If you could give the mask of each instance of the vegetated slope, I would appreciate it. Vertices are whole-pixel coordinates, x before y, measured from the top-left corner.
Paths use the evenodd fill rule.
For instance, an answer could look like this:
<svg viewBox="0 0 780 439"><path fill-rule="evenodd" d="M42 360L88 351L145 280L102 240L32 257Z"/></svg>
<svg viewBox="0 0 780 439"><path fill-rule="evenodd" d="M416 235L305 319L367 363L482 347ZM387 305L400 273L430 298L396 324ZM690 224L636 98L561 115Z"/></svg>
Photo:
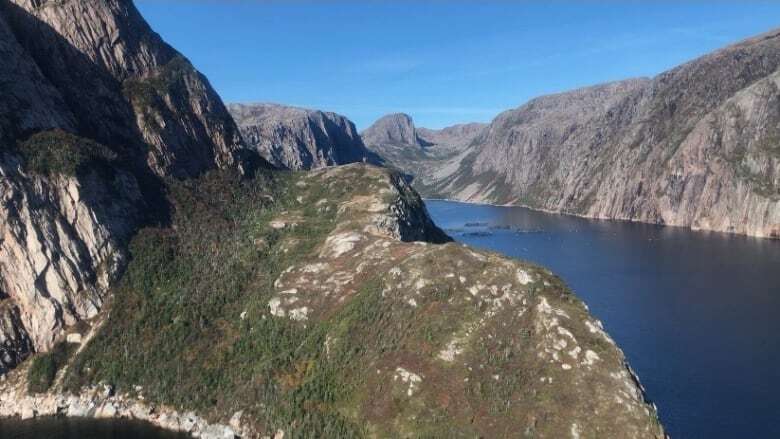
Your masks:
<svg viewBox="0 0 780 439"><path fill-rule="evenodd" d="M429 174L436 169L441 162L452 159L464 150L479 134L487 125L475 123L456 125L439 130L415 127L413 119L405 113L385 115L360 134L368 148L382 158L386 165L396 168L421 181L427 181Z"/></svg>
<svg viewBox="0 0 780 439"><path fill-rule="evenodd" d="M600 218L623 219L767 237L780 235L780 177L778 87L778 67L780 63L780 32L776 31L727 47L652 78L623 81L535 99L517 109L500 114L457 161L435 164L431 181L416 186L426 195L502 204L520 204L546 210Z"/></svg>
<svg viewBox="0 0 780 439"><path fill-rule="evenodd" d="M105 290L125 264L123 245L141 223L166 220L159 176L189 177L217 167L239 167L261 164L249 158L233 121L207 81L182 56L163 42L147 25L130 1L16 1L0 2L0 51L3 55L0 78L0 286L0 366L0 374L36 350L47 351L64 328L97 314L105 297Z"/></svg>
<svg viewBox="0 0 780 439"><path fill-rule="evenodd" d="M378 157L366 149L353 123L345 117L334 113L273 104L232 104L228 107L237 123L248 146L255 149L260 155L278 167L294 170L305 170L350 163L361 162L380 163Z"/></svg>
<svg viewBox="0 0 780 439"><path fill-rule="evenodd" d="M577 298L548 270L453 243L429 221L420 198L394 173L363 165L351 165L306 173L278 174L242 181L220 171L186 182L171 182L171 200L175 208L171 227L146 228L130 242L132 259L112 298L110 314L83 351L73 358L59 386L75 391L99 383L112 383L114 393L203 415L213 422L230 423L244 438L283 432L285 437L507 437L519 432L538 437L660 437L662 431L617 348ZM38 404L70 410L69 400L39 399Z"/></svg>

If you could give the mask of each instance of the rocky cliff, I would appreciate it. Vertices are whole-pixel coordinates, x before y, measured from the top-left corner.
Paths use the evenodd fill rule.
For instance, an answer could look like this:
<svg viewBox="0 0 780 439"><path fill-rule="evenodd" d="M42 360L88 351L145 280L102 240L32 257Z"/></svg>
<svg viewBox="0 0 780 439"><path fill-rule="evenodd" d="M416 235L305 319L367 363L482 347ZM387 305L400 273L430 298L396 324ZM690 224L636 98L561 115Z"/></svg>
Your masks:
<svg viewBox="0 0 780 439"><path fill-rule="evenodd" d="M180 55L152 32L130 1L17 1L0 1L0 47L4 61L0 69L0 212L0 293L3 323L0 327L0 370L10 367L34 351L47 351L64 328L95 316L103 304L107 287L120 271L124 261L123 244L143 222L164 220L164 207L156 204L162 195L158 176L190 177L218 167L244 167L250 164L232 119L206 80Z"/></svg>
<svg viewBox="0 0 780 439"><path fill-rule="evenodd" d="M333 113L272 104L255 104L251 105L231 104L229 109L237 123L248 146L255 149L259 154L273 164L281 168L293 170L307 170L328 166L361 162L379 163L378 157L366 149L353 123L346 117Z"/></svg>
<svg viewBox="0 0 780 439"><path fill-rule="evenodd" d="M778 67L780 63L780 30L730 46L652 78L624 81L536 99L519 108L499 115L468 149L454 159L433 164L426 172L433 177L417 185L426 195L502 204L519 204L541 209L598 218L631 220L766 237L780 237L780 201L778 139Z"/></svg>

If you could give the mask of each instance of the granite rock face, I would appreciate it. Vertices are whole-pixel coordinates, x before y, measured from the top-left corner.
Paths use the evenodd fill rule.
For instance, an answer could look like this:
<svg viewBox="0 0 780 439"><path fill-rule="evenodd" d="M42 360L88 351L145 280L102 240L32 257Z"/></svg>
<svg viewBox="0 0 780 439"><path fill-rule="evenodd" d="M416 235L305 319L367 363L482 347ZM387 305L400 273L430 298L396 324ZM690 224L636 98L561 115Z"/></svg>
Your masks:
<svg viewBox="0 0 780 439"><path fill-rule="evenodd" d="M229 109L237 123L248 146L255 149L259 154L273 164L281 168L293 170L307 170L330 166L360 162L379 163L378 157L366 149L353 123L345 117L335 113L271 104L230 104Z"/></svg>
<svg viewBox="0 0 780 439"><path fill-rule="evenodd" d="M133 158L144 157L157 175L193 176L207 169L235 164L242 146L238 130L220 99L205 78L193 68L189 62L160 38L147 24L129 0L91 0L69 1L43 0L15 0L2 2L0 10L17 39L46 81L55 88L68 110L78 134L124 151Z"/></svg>
<svg viewBox="0 0 780 439"><path fill-rule="evenodd" d="M649 79L637 79L592 87L533 100L523 106L499 115L468 149L455 158L434 163L427 168L428 180L415 182L424 195L490 203L526 205L535 208L590 217L639 221L766 237L780 237L780 211L778 111L778 68L780 64L780 30L743 41Z"/></svg>
<svg viewBox="0 0 780 439"><path fill-rule="evenodd" d="M95 316L102 306L108 286L121 271L124 259L124 243L140 224L164 210L153 201L160 198L159 177L189 177L220 167L246 168L263 163L248 156L232 118L210 85L189 63L151 30L130 1L45 1L20 0L0 2L0 52L4 57L0 70L0 277L2 369L11 367L34 351L47 351L65 327ZM98 141L113 159L103 167L80 163Z"/></svg>
<svg viewBox="0 0 780 439"><path fill-rule="evenodd" d="M487 124L479 123L464 123L443 128L438 130L425 128L421 127L417 129L418 136L425 142L432 146L448 147L456 152L466 147L483 131Z"/></svg>
<svg viewBox="0 0 780 439"><path fill-rule="evenodd" d="M132 233L140 215L138 210L143 204L137 182L132 175L119 171L109 179L92 171L79 177L67 176L44 177L25 174L17 161L0 162L0 219L0 235L2 242L0 249L0 286L19 315L23 328L17 329L28 334L36 350L47 350L64 327L95 316L102 305L104 293L123 263L123 254L120 250L120 243Z"/></svg>
<svg viewBox="0 0 780 439"><path fill-rule="evenodd" d="M19 314L19 308L14 306L10 302L4 301L0 305L0 374L5 374L10 369L28 357L33 351L33 347L32 342L21 321Z"/></svg>

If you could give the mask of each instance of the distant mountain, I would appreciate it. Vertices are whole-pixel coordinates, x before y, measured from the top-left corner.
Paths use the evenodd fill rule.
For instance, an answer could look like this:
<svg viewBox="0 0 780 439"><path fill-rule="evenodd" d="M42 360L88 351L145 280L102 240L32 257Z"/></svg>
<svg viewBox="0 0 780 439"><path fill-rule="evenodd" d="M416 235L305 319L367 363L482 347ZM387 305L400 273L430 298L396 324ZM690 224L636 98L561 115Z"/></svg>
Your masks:
<svg viewBox="0 0 780 439"><path fill-rule="evenodd" d="M278 167L295 170L320 168L327 166L367 161L376 164L380 162L376 156L366 149L353 123L345 117L335 113L273 104L232 104L227 107L237 123L248 146L255 149L259 154Z"/></svg>
<svg viewBox="0 0 780 439"><path fill-rule="evenodd" d="M384 160L386 164L420 180L426 180L426 176L437 167L439 163L455 156L464 150L482 131L488 125L477 123L461 124L438 130L416 127L413 120L409 115L398 113L388 115L381 118L361 133L366 146Z"/></svg>
<svg viewBox="0 0 780 439"><path fill-rule="evenodd" d="M403 145L426 146L425 142L419 137L412 119L409 115L401 113L397 113L384 116L378 120L367 129L360 134L367 145Z"/></svg>
<svg viewBox="0 0 780 439"><path fill-rule="evenodd" d="M417 128L417 134L425 142L437 146L448 146L454 150L458 150L469 145L476 137L488 125L481 123L466 123L451 126L437 130L425 128Z"/></svg>
<svg viewBox="0 0 780 439"><path fill-rule="evenodd" d="M422 173L431 179L415 183L424 195L502 204L518 204L546 210L599 218L630 220L768 237L780 237L780 48L780 31L774 31L723 49L649 79L628 80L535 99L518 108L499 115L458 157L434 163L428 162Z"/></svg>

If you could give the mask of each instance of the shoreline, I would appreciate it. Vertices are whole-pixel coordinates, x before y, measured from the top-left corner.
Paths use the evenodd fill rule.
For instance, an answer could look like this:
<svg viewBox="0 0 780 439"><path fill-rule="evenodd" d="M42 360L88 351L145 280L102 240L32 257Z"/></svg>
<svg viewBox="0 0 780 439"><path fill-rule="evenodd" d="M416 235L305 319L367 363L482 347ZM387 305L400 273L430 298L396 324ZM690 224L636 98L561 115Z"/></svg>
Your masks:
<svg viewBox="0 0 780 439"><path fill-rule="evenodd" d="M118 419L145 422L153 426L169 431L188 434L195 438L208 439L233 439L239 437L251 438L258 435L241 422L242 412L236 412L227 424L212 423L192 412L182 413L168 406L146 403L140 393L138 398L125 394L115 394L112 388L107 385L87 387L78 395L53 391L41 394L30 394L25 390L24 379L15 385L0 384L0 418L7 419L29 420L38 418L57 417L99 420Z"/></svg>

